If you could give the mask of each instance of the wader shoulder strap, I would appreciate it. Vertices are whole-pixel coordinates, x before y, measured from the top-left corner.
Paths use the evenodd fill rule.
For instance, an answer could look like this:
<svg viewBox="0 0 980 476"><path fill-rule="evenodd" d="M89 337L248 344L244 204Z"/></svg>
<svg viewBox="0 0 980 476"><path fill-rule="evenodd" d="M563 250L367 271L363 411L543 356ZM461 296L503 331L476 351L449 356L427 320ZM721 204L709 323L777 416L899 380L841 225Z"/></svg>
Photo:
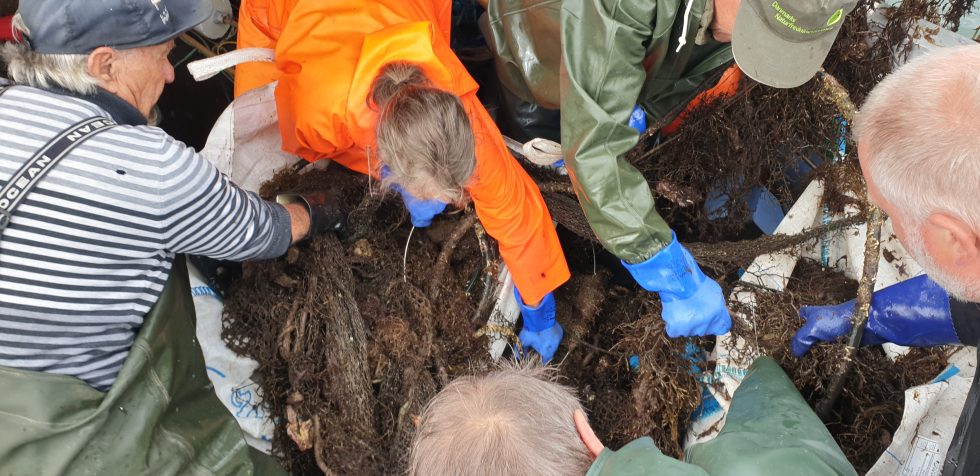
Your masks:
<svg viewBox="0 0 980 476"><path fill-rule="evenodd" d="M13 212L26 196L36 185L56 164L76 147L87 139L100 132L116 125L113 120L103 117L93 117L81 121L61 132L47 143L10 178L0 192L0 238L10 221ZM0 94L7 89L2 87Z"/></svg>

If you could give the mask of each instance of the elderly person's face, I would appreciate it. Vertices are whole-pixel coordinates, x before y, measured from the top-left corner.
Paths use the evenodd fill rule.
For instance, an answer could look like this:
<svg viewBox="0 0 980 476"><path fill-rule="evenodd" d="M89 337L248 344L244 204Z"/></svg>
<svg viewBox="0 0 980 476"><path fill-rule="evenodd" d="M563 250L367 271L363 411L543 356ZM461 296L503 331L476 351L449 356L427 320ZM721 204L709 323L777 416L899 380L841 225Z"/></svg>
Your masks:
<svg viewBox="0 0 980 476"><path fill-rule="evenodd" d="M125 50L116 50L106 47L98 48L89 55L89 72L100 81L100 86L120 97L135 107L146 117L150 117L151 111L161 96L164 86L174 81L174 69L169 59L169 54L174 47L174 40L162 44Z"/></svg>
<svg viewBox="0 0 980 476"><path fill-rule="evenodd" d="M949 294L963 301L980 302L980 292L976 283L980 283L980 235L968 224L948 214L940 212L933 213L921 224L911 223L903 209L885 199L872 178L873 157L869 157L869 147L863 142L858 145L859 159L863 174L867 182L869 198L892 219L893 228L897 237L912 257L932 279L942 286Z"/></svg>

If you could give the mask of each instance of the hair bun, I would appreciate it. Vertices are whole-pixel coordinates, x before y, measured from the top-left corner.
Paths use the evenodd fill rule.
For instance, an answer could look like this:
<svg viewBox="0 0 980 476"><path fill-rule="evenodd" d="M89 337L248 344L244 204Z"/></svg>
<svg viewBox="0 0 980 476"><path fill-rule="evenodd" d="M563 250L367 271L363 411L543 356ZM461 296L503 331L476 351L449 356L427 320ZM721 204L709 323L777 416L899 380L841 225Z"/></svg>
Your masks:
<svg viewBox="0 0 980 476"><path fill-rule="evenodd" d="M371 99L376 105L381 106L387 102L403 88L411 86L423 86L431 84L422 69L418 66L407 62L394 62L386 65L381 69L372 86L371 91Z"/></svg>

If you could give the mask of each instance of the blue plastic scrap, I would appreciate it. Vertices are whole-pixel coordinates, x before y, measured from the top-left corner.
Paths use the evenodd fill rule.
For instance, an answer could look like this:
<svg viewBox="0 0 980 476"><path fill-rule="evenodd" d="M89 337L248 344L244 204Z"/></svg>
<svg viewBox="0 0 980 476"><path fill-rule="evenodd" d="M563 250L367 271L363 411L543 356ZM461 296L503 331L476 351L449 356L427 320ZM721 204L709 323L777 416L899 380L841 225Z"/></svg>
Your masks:
<svg viewBox="0 0 980 476"><path fill-rule="evenodd" d="M756 186L750 192L747 205L752 214L752 222L767 235L773 234L776 228L785 216L781 205L778 200L766 187ZM730 199L727 191L719 187L714 189L708 194L704 207L710 220L722 219L728 216L728 203ZM745 180L740 177L738 186Z"/></svg>
<svg viewBox="0 0 980 476"><path fill-rule="evenodd" d="M702 397L701 402L690 416L691 421L702 419L711 415L722 411L721 405L713 395L709 389L709 385L711 382L711 375L702 375L703 371L699 364L707 360L704 350L699 346L693 343L689 342L685 344L684 355L685 359L689 361L691 365L690 373L698 377L698 381L702 391Z"/></svg>
<svg viewBox="0 0 980 476"><path fill-rule="evenodd" d="M931 381L930 383L934 383L945 382L960 372L960 368L956 365L950 364L947 368Z"/></svg>
<svg viewBox="0 0 980 476"><path fill-rule="evenodd" d="M785 216L782 208L777 198L765 187L757 186L752 189L749 199L749 208L752 212L752 218L757 227L767 235L772 235Z"/></svg>

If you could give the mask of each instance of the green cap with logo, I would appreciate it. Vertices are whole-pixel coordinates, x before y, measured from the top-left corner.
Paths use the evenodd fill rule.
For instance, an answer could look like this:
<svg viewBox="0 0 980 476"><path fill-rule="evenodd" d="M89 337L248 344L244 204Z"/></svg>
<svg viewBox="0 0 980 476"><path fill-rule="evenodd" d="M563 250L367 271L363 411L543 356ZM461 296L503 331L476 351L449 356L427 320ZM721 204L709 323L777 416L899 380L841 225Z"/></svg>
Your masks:
<svg viewBox="0 0 980 476"><path fill-rule="evenodd" d="M742 71L757 82L780 88L790 88L800 86L814 76L829 52L843 23L843 18L855 8L857 0L742 0L736 19L732 41L732 48L735 59Z"/></svg>

